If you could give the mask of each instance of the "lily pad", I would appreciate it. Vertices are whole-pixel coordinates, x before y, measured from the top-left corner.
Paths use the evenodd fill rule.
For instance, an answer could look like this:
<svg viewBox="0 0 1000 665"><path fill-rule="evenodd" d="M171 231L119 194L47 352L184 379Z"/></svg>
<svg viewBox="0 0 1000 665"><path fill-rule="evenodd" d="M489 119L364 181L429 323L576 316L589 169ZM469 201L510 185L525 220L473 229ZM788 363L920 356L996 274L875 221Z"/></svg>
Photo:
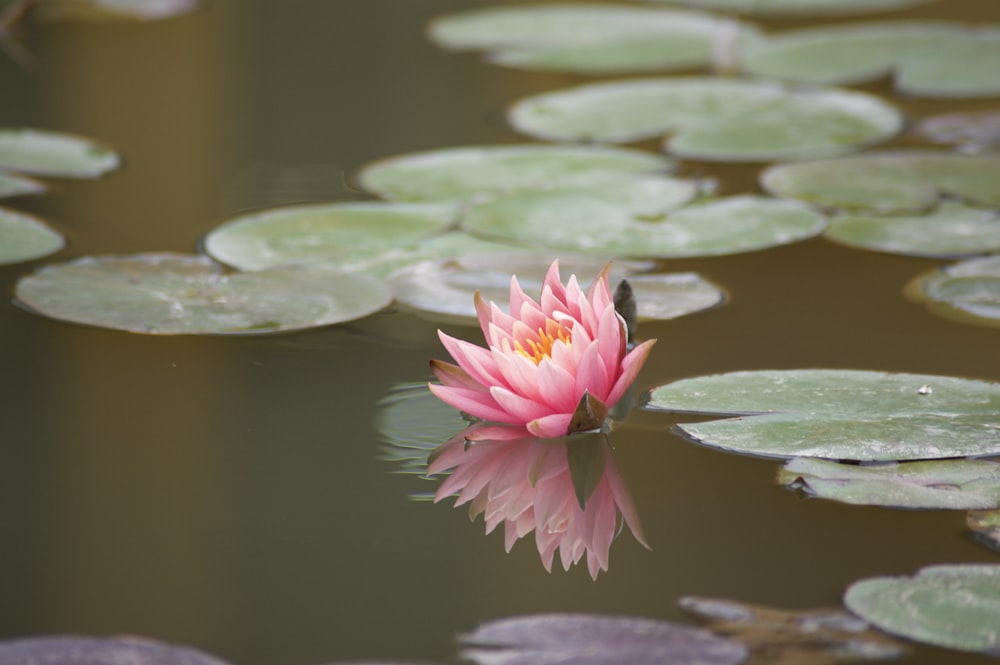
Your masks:
<svg viewBox="0 0 1000 665"><path fill-rule="evenodd" d="M228 273L207 257L172 254L142 254L127 256L86 257L64 264L47 266L17 283L16 295L20 302L39 314L66 321L133 332L156 334L201 334L270 333L322 326L361 318L382 309L392 301L387 287L373 279L337 272L317 266L289 266L251 273Z"/></svg>
<svg viewBox="0 0 1000 665"><path fill-rule="evenodd" d="M974 112L972 113L953 113L927 117L918 123L916 129L917 134L937 143L954 145L964 152L978 152L992 150L1000 147L1000 112Z"/></svg>
<svg viewBox="0 0 1000 665"><path fill-rule="evenodd" d="M802 488L810 495L856 505L871 505L904 508L967 510L1000 508L1000 463L984 460L939 460L897 463L869 466L851 465L817 459L797 458L787 462L777 477L780 483Z"/></svg>
<svg viewBox="0 0 1000 665"><path fill-rule="evenodd" d="M61 234L51 229L42 222L34 217L7 209L0 208L0 265L11 264L36 259L57 251L64 246L64 240Z"/></svg>
<svg viewBox="0 0 1000 665"><path fill-rule="evenodd" d="M1000 155L965 155L939 151L913 151L870 152L863 155L771 166L760 175L760 182L764 189L777 196L801 199L820 206L869 210L883 213L925 210L934 206L942 195L960 198L970 203L997 207L1000 203Z"/></svg>
<svg viewBox="0 0 1000 665"><path fill-rule="evenodd" d="M931 0L646 0L654 2L673 2L678 1L682 4L709 9L761 15L779 15L802 16L871 13L901 9L929 2Z"/></svg>
<svg viewBox="0 0 1000 665"><path fill-rule="evenodd" d="M120 159L114 151L85 138L33 129L0 129L0 168L37 175L76 178L94 178L119 167Z"/></svg>
<svg viewBox="0 0 1000 665"><path fill-rule="evenodd" d="M430 25L429 32L432 39L445 48L488 50L491 62L522 69L595 73L670 70L707 67L713 63L714 46L723 39L757 39L757 30L732 20L698 12L608 4L541 4L543 5L489 7L461 12L437 18Z"/></svg>
<svg viewBox="0 0 1000 665"><path fill-rule="evenodd" d="M956 264L921 275L909 283L905 290L906 295L915 301L924 303L933 313L965 322L991 326L1000 326L1000 255L965 260Z"/></svg>
<svg viewBox="0 0 1000 665"><path fill-rule="evenodd" d="M426 383L398 384L380 403L375 425L385 444L381 447L382 459L395 463L399 472L423 475L427 470L428 456L437 448L450 439L469 424L457 410L435 397L429 390Z"/></svg>
<svg viewBox="0 0 1000 665"><path fill-rule="evenodd" d="M23 195L41 193L47 190L45 185L36 180L22 176L6 173L0 173L0 198L11 197Z"/></svg>
<svg viewBox="0 0 1000 665"><path fill-rule="evenodd" d="M390 158L367 165L357 177L364 188L388 199L404 201L436 201L459 200L491 194L577 183L584 184L596 178L602 178L617 174L637 174L668 171L673 163L666 157L639 150L601 146L571 146L536 144L500 146L469 146L417 153Z"/></svg>
<svg viewBox="0 0 1000 665"><path fill-rule="evenodd" d="M1000 510L980 510L978 511L970 511L967 517L967 525L974 533L976 538L994 550L1000 550Z"/></svg>
<svg viewBox="0 0 1000 665"><path fill-rule="evenodd" d="M130 665L228 665L224 661L203 652L184 646L164 643L145 638L133 637L100 637L54 636L0 641L0 665L107 665L111 664Z"/></svg>
<svg viewBox="0 0 1000 665"><path fill-rule="evenodd" d="M715 636L708 631L663 621L642 618L588 614L541 614L515 617L483 623L475 630L460 637L463 646L462 655L476 663L495 665L553 665L557 663L573 663L577 665L618 665L622 663L694 663L700 665L734 665L746 659L748 652L742 644Z"/></svg>
<svg viewBox="0 0 1000 665"><path fill-rule="evenodd" d="M904 22L877 22L848 25L814 27L784 32L750 43L742 55L742 65L745 71L756 75L817 84L853 84L877 79L896 71L896 88L908 94L949 97L994 95L1000 92L1000 70L994 65L1000 58L1000 26L965 26L953 23L908 21Z"/></svg>
<svg viewBox="0 0 1000 665"><path fill-rule="evenodd" d="M453 205L438 204L360 202L333 203L275 208L238 217L216 228L205 237L204 246L207 253L222 262L240 269L251 271L292 264L345 263L379 255L395 248L427 238L443 231L454 223L457 210Z"/></svg>
<svg viewBox="0 0 1000 665"><path fill-rule="evenodd" d="M673 183L648 179L619 185L583 188L561 188L538 192L522 192L472 206L462 218L462 227L471 233L494 239L579 252L596 252L606 256L650 257L665 258L723 255L758 250L798 241L818 235L827 223L823 215L800 203L753 196L740 196L700 202L678 209L685 191Z"/></svg>
<svg viewBox="0 0 1000 665"><path fill-rule="evenodd" d="M997 618L1000 614L1000 565L966 564L962 565L936 565L921 569L915 577L880 577L865 579L852 584L845 593L844 602L850 610L885 631L921 642L958 650L1000 654L1000 633L997 629Z"/></svg>
<svg viewBox="0 0 1000 665"><path fill-rule="evenodd" d="M684 379L652 390L645 408L656 410L746 416L678 426L681 432L699 443L740 453L776 457L812 457L865 461L887 461L994 455L1000 452L1000 384L943 376L849 370L810 369L746 371Z"/></svg>
<svg viewBox="0 0 1000 665"><path fill-rule="evenodd" d="M945 257L980 254L1000 251L1000 216L996 212L972 208L956 203L943 203L938 209L925 215L911 216L840 215L832 218L823 236L835 242L857 248L907 255Z"/></svg>
<svg viewBox="0 0 1000 665"><path fill-rule="evenodd" d="M38 7L41 18L45 20L127 19L146 21L159 20L169 18L193 11L199 6L199 0L39 0Z"/></svg>
<svg viewBox="0 0 1000 665"><path fill-rule="evenodd" d="M795 89L774 82L694 77L631 79L585 85L526 98L513 105L507 115L514 128L537 138L569 141L632 142L672 133L665 145L669 153L689 158L726 161L754 161L801 158L846 152L890 138L902 128L902 116L894 107L869 94L829 88Z"/></svg>
<svg viewBox="0 0 1000 665"><path fill-rule="evenodd" d="M412 265L396 273L390 282L399 304L435 320L473 325L477 322L474 300L474 292L480 292L485 300L497 302L502 308L507 300L511 273L515 273L526 292L537 292L552 258L550 254L526 253L517 255L469 256L446 261L432 261ZM725 297L722 290L693 273L634 274L652 268L652 264L617 260L613 265L610 280L613 285L626 277L631 284L641 319L665 320L718 306ZM560 255L560 269L565 274L596 274L607 262L596 257Z"/></svg>

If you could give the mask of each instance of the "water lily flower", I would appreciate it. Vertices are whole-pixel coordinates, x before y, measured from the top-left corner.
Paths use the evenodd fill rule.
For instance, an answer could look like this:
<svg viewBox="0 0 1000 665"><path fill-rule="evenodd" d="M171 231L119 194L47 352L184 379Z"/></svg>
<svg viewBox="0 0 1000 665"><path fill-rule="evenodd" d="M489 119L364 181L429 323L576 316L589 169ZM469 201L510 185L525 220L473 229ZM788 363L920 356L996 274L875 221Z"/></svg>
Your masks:
<svg viewBox="0 0 1000 665"><path fill-rule="evenodd" d="M431 360L431 369L442 384L429 387L438 398L470 415L485 421L526 427L532 436L550 438L599 427L606 417L608 409L621 399L638 374L656 340L648 340L628 351L628 333L625 322L616 311L608 279L609 265L596 277L585 294L573 274L564 286L555 260L546 273L538 302L524 293L515 277L511 278L509 315L493 302L486 303L477 292L475 306L488 349L439 333L440 339L457 364Z"/></svg>

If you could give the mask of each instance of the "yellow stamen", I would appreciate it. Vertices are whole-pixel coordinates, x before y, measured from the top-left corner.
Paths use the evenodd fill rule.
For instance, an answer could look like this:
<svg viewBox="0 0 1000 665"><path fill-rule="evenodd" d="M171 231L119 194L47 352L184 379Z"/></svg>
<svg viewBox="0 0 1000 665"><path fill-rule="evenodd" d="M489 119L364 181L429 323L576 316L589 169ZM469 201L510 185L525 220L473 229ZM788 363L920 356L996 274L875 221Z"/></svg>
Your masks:
<svg viewBox="0 0 1000 665"><path fill-rule="evenodd" d="M550 320L546 322L547 331L540 328L537 331L538 340L526 338L522 341L514 341L514 348L516 352L530 359L537 365L546 357L551 357L553 344L557 341L562 341L566 346L571 346L571 333L568 329L557 322Z"/></svg>

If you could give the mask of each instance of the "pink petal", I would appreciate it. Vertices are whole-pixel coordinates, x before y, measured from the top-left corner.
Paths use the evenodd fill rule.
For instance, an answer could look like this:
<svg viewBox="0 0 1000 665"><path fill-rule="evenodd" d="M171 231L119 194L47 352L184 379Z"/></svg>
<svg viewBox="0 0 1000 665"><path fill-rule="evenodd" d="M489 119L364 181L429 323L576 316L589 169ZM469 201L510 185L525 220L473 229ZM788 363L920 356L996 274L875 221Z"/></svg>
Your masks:
<svg viewBox="0 0 1000 665"><path fill-rule="evenodd" d="M572 414L570 413L558 413L545 416L539 417L527 423L527 429L535 436L543 438L551 438L563 436L567 434Z"/></svg>
<svg viewBox="0 0 1000 665"><path fill-rule="evenodd" d="M509 299L511 317L518 318L524 304L529 303L537 308L537 303L523 292L516 277L512 275L510 289L510 301Z"/></svg>
<svg viewBox="0 0 1000 665"><path fill-rule="evenodd" d="M576 378L564 368L558 364L550 357L542 360L537 369L537 377L541 398L556 412L573 412L579 399L579 394L576 390ZM561 343L555 346L563 346Z"/></svg>
<svg viewBox="0 0 1000 665"><path fill-rule="evenodd" d="M602 312L608 304L613 304L613 297L610 289L609 278L609 274L612 264L609 262L593 280L587 294L587 298L591 303L595 311Z"/></svg>
<svg viewBox="0 0 1000 665"><path fill-rule="evenodd" d="M504 380L502 385L508 387L513 392L536 403L541 401L541 394L538 375L538 366L531 360L515 352L506 353L498 349L491 349L494 363Z"/></svg>
<svg viewBox="0 0 1000 665"><path fill-rule="evenodd" d="M643 342L631 350L621 362L621 373L609 393L607 402L608 406L613 406L624 394L635 379L646 360L656 340L652 339Z"/></svg>
<svg viewBox="0 0 1000 665"><path fill-rule="evenodd" d="M489 392L485 392L435 384L429 384L429 389L440 399L449 405L473 416L488 421L517 423L506 410L499 406Z"/></svg>
<svg viewBox="0 0 1000 665"><path fill-rule="evenodd" d="M430 368L438 380L444 385L463 388L471 390L477 390L486 391L487 388L468 375L468 373L456 365L435 359L430 360Z"/></svg>
<svg viewBox="0 0 1000 665"><path fill-rule="evenodd" d="M577 370L574 393L578 399L585 391L589 391L591 395L605 402L610 389L610 378L604 362L600 355L601 343L599 339L589 344L584 351Z"/></svg>
<svg viewBox="0 0 1000 665"><path fill-rule="evenodd" d="M617 377L620 371L619 366L625 355L627 346L627 333L624 322L614 309L613 304L607 306L601 315L600 322L596 338L599 343L600 356L610 377Z"/></svg>
<svg viewBox="0 0 1000 665"><path fill-rule="evenodd" d="M462 369L466 371L474 380L486 386L501 384L501 377L493 363L491 355L488 349L452 337L438 330L439 338L449 353Z"/></svg>
<svg viewBox="0 0 1000 665"><path fill-rule="evenodd" d="M550 288L552 296L560 302L565 303L566 293L560 277L558 259L556 259L550 264L543 281L543 293L546 286Z"/></svg>
<svg viewBox="0 0 1000 665"><path fill-rule="evenodd" d="M551 413L551 408L544 403L523 397L501 386L495 386L490 389L490 393L497 404L509 414L505 422L517 424L524 424L547 415Z"/></svg>
<svg viewBox="0 0 1000 665"><path fill-rule="evenodd" d="M513 425L497 425L493 426L485 426L474 429L467 434L468 441L511 441L523 438L528 438L532 436L525 427Z"/></svg>

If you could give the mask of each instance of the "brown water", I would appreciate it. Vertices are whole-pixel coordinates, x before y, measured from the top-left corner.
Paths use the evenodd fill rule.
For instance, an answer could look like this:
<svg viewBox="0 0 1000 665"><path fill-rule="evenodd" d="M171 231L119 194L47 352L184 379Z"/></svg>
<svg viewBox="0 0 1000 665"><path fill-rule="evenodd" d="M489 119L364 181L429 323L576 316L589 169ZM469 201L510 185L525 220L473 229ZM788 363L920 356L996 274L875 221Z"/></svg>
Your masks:
<svg viewBox="0 0 1000 665"><path fill-rule="evenodd" d="M624 534L612 548L610 570L593 583L584 568L546 574L529 539L505 554L500 533L484 538L482 521L469 525L464 510L410 501L407 495L433 487L379 460L375 405L396 382L427 380L427 358L444 356L432 324L398 312L304 334L254 338L155 338L44 321L10 305L0 308L3 441L0 445L0 638L53 633L132 633L196 646L239 665L297 665L355 658L455 659L454 635L486 619L542 611L588 611L680 619L676 597L690 593L795 608L838 604L845 585L864 576L911 573L929 563L997 562L997 554L971 541L961 513L896 511L801 499L773 484L778 463L702 449L668 434L671 416L638 412L615 437L617 459L641 515L652 553ZM300 200L360 198L349 182L359 166L378 157L451 145L520 141L501 119L504 105L522 96L571 84L577 77L513 72L484 65L474 56L447 54L427 43L421 30L429 17L458 8L492 4L484 0L214 0L200 13L156 24L65 24L35 28L27 41L38 62L33 72L0 60L1 122L75 132L106 141L125 153L127 167L98 182L60 183L56 194L15 204L53 219L71 240L59 257L158 250L193 251L200 236L239 210ZM732 291L726 307L640 330L660 341L637 383L643 389L682 377L751 368L836 367L934 373L1000 380L999 331L937 319L901 297L903 283L939 262L852 251L818 240L759 253L670 264L670 269L695 270ZM947 0L891 16L1000 20L1000 5L989 0ZM947 110L996 108L996 99L984 102L898 100L913 118ZM729 192L752 190L755 167L731 168L692 164L691 172L720 174ZM925 648L908 663L972 663L987 659ZM30 265L0 269L7 293ZM475 329L452 328L452 333L479 340Z"/></svg>

